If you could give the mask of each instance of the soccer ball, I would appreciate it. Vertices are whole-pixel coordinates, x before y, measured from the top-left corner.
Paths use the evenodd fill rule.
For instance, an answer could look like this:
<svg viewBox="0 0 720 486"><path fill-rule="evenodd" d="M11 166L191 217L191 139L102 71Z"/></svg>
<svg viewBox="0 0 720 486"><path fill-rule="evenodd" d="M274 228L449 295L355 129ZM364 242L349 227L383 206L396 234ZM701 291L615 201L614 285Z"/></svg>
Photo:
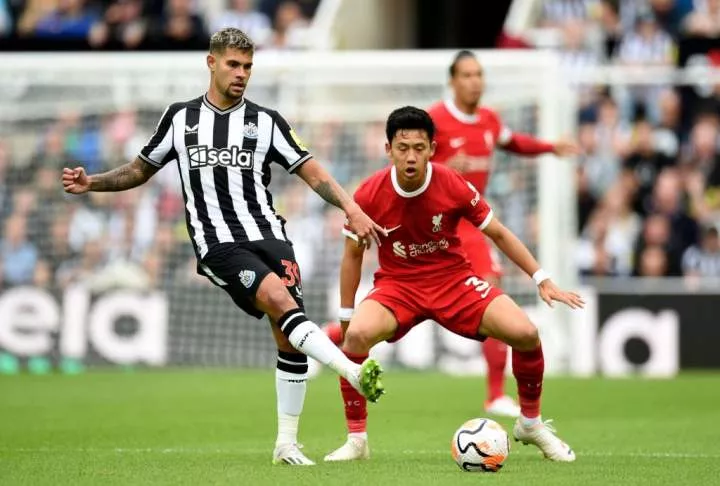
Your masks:
<svg viewBox="0 0 720 486"><path fill-rule="evenodd" d="M484 418L475 418L464 423L454 434L451 445L451 451L453 458L461 469L470 472L496 472L500 470L510 451L510 445L508 435L501 425L492 420Z"/></svg>

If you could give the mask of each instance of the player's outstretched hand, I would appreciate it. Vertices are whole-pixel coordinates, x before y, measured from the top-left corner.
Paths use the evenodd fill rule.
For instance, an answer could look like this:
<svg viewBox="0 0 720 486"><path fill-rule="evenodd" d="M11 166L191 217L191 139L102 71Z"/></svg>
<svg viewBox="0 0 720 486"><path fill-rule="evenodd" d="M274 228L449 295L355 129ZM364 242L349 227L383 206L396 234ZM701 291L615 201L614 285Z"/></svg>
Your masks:
<svg viewBox="0 0 720 486"><path fill-rule="evenodd" d="M62 175L62 181L65 192L73 194L81 194L89 191L90 185L89 179L83 167L77 167L73 169L65 168L64 167Z"/></svg>
<svg viewBox="0 0 720 486"><path fill-rule="evenodd" d="M569 156L578 155L582 153L582 151L578 144L571 140L559 140L554 144L554 148L553 153L560 157L564 157Z"/></svg>
<svg viewBox="0 0 720 486"><path fill-rule="evenodd" d="M581 296L576 293L563 291L553 283L550 279L546 279L538 285L538 290L541 298L548 306L553 307L553 301L561 302L573 309L583 308L585 303Z"/></svg>
<svg viewBox="0 0 720 486"><path fill-rule="evenodd" d="M369 249L373 239L379 247L381 244L379 237L379 233L384 233L384 229L376 223L357 206L357 207L346 213L350 229L359 237L359 243Z"/></svg>

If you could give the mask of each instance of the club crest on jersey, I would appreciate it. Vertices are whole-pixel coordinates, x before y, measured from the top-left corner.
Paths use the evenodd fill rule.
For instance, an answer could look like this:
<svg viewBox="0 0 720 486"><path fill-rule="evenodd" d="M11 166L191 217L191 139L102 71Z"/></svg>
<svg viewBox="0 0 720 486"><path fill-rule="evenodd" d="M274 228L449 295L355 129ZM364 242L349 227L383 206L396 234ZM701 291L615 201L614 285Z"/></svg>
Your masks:
<svg viewBox="0 0 720 486"><path fill-rule="evenodd" d="M442 213L432 217L432 221L433 227L432 231L435 233L442 231L442 221L443 215Z"/></svg>
<svg viewBox="0 0 720 486"><path fill-rule="evenodd" d="M244 137L250 139L257 139L258 137L258 128L254 123L250 122L248 122L248 123L244 125L243 134Z"/></svg>
<svg viewBox="0 0 720 486"><path fill-rule="evenodd" d="M187 147L190 169L197 169L208 166L212 167L220 165L226 167L236 167L242 169L253 169L253 152L249 150L244 150L235 145L225 148L219 148L209 147L205 145L194 145Z"/></svg>
<svg viewBox="0 0 720 486"><path fill-rule="evenodd" d="M407 251L405 246L399 241L395 241L393 244L393 251L395 255L402 258L407 259Z"/></svg>
<svg viewBox="0 0 720 486"><path fill-rule="evenodd" d="M254 282L256 277L256 272L249 270L242 270L238 275L243 286L250 288Z"/></svg>

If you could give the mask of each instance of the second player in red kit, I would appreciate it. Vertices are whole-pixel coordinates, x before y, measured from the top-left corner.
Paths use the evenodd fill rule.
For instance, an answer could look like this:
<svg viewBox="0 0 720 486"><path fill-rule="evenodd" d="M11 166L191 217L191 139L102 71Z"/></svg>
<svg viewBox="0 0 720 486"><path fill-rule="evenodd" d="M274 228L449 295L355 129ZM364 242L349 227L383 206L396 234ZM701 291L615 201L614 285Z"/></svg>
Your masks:
<svg viewBox="0 0 720 486"><path fill-rule="evenodd" d="M481 64L470 51L459 51L449 69L452 98L436 103L428 111L436 127L435 141L437 145L433 159L434 163L443 164L456 170L484 196L493 167L493 155L496 148L528 156L552 153L561 156L576 154L579 150L575 143L567 141L551 143L537 139L530 135L510 131L495 111L480 104L484 89L484 75ZM517 417L520 411L513 399L504 393L504 376L507 359L507 347L497 340L487 339L482 346L484 355L488 364L488 391L485 407L486 411L497 415ZM498 254L482 233L478 232L473 222L464 218L457 227L460 240L475 273L485 280L498 286L503 272Z"/></svg>
<svg viewBox="0 0 720 486"><path fill-rule="evenodd" d="M397 341L421 321L432 319L455 334L480 341L493 337L512 346L513 373L517 381L521 413L512 432L517 439L536 446L551 460L569 462L575 459L574 453L540 417L540 400L544 367L543 351L536 328L517 304L498 288L485 281L474 271L461 246L457 231L460 221L464 219L489 236L502 252L537 283L540 296L548 305L555 300L574 308L583 306L583 300L576 294L560 290L542 269L524 244L495 217L492 210L473 185L455 171L429 162L434 150L434 126L427 112L413 107L405 107L394 111L388 119L386 129L386 150L393 166L378 172L363 182L354 195L355 202L382 228L381 244L378 249L380 267L375 276L374 287L355 311L354 306L361 275L366 241L358 237L348 226L344 230L346 240L340 275L341 301L340 317L345 330L342 348L348 359L360 362L366 359L371 348L380 341ZM349 435L346 444L326 456L325 461L347 461L369 458L366 400L345 380L340 380Z"/></svg>

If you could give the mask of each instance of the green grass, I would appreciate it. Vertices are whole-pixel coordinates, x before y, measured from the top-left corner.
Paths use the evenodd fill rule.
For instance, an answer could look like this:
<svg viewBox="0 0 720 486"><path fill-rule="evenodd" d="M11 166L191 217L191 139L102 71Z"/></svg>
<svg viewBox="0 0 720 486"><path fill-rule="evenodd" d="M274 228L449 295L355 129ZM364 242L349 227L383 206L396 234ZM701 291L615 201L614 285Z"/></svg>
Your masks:
<svg viewBox="0 0 720 486"><path fill-rule="evenodd" d="M455 485L484 483L526 485L720 485L720 428L720 374L687 374L673 381L549 379L545 384L544 417L555 418L561 436L573 446L579 458L574 464L555 464L541 458L534 448L515 445L503 471L496 475L460 472L450 457L449 442L455 428L467 419L482 415L483 380L432 374L389 373L385 378L388 394L370 408L372 460L358 464L320 464L312 469L270 465L275 432L274 378L272 372L244 371L168 371L131 373L95 372L78 376L28 376L0 377L0 485L160 484L175 485L401 485L410 484ZM317 460L343 442L345 433L337 382L327 373L310 383L300 435L308 456ZM512 421L500 420L509 429Z"/></svg>

